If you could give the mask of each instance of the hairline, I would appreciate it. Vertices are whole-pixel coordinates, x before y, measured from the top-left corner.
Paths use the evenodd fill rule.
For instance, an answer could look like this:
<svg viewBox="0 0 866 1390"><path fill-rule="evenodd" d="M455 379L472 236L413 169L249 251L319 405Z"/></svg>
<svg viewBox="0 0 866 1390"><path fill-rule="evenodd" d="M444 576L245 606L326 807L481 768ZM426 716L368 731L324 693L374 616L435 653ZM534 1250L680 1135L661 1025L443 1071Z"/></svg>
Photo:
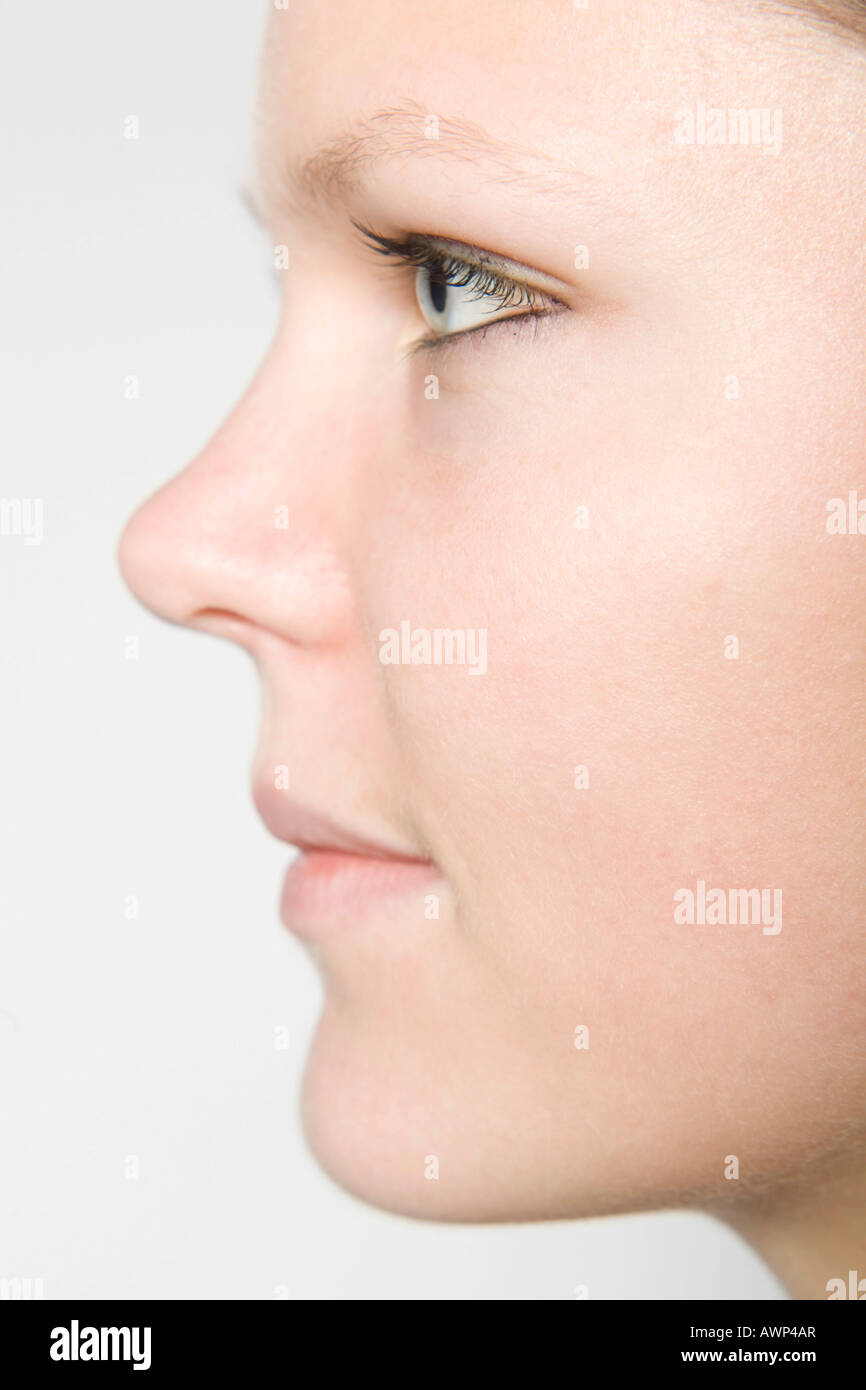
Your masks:
<svg viewBox="0 0 866 1390"><path fill-rule="evenodd" d="M778 12L796 18L801 17L814 23L826 32L830 32L854 42L866 42L866 0L762 0L764 4L771 5Z"/></svg>

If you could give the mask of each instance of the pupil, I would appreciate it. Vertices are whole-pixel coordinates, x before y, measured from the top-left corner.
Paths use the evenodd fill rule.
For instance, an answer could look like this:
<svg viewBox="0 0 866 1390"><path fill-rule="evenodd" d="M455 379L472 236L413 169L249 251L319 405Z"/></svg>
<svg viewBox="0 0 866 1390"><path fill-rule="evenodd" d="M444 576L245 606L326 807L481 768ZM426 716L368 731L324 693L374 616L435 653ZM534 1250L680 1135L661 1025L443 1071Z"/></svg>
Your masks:
<svg viewBox="0 0 866 1390"><path fill-rule="evenodd" d="M446 305L448 284L445 280L431 276L429 283L429 291L432 304L437 313L443 313Z"/></svg>

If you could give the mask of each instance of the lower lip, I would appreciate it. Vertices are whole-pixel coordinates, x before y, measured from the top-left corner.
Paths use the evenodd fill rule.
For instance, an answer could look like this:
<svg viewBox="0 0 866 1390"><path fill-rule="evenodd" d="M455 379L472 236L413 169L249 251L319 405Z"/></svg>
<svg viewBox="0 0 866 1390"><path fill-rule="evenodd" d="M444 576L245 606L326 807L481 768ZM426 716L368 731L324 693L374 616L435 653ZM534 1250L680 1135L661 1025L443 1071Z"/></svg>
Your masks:
<svg viewBox="0 0 866 1390"><path fill-rule="evenodd" d="M354 924L389 903L416 900L419 914L423 913L425 891L438 876L434 864L418 861L368 857L339 851L311 850L300 854L287 871L282 894L281 917L286 926L298 935L314 935L332 928L350 929Z"/></svg>

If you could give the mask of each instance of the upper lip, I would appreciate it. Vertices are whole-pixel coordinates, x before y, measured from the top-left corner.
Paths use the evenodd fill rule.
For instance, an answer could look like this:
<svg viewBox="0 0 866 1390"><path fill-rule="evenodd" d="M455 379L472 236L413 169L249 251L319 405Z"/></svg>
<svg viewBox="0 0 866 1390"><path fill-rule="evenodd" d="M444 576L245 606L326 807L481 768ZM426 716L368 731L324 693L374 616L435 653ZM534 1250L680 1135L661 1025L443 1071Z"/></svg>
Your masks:
<svg viewBox="0 0 866 1390"><path fill-rule="evenodd" d="M304 852L330 850L372 858L399 860L423 863L431 862L426 857L415 854L404 846L389 842L387 837L372 839L345 825L294 800L287 791L277 789L257 780L253 787L253 801L260 816L273 835Z"/></svg>

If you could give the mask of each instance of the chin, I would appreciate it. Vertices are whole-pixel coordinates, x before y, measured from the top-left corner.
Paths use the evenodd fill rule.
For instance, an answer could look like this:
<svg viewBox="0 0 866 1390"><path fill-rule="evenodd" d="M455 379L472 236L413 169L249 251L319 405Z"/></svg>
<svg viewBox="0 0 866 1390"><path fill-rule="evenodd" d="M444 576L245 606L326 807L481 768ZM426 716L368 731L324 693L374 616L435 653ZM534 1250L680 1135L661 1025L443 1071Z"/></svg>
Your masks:
<svg viewBox="0 0 866 1390"><path fill-rule="evenodd" d="M478 1167L483 1160L459 1116L452 1113L424 1068L399 1045L389 1050L382 1037L372 1039L351 1010L328 1004L320 1020L307 1062L301 1095L301 1115L305 1139L320 1167L344 1190L364 1202L391 1213L423 1220L450 1222L509 1220L509 1203L490 1191L490 1182L481 1182Z"/></svg>
<svg viewBox="0 0 866 1390"><path fill-rule="evenodd" d="M503 1056L499 1066L475 1055L476 1066L443 1067L442 1043L432 1028L425 1048L423 1021L414 1042L379 1032L362 1010L328 1002L319 1024L305 1069L301 1108L305 1138L319 1165L341 1188L364 1202L388 1212L422 1220L458 1223L502 1223L585 1218L685 1205L704 1206L718 1193L716 1153L690 1151L687 1144L671 1146L673 1127L662 1134L656 1118L643 1114L614 1129L610 1114L596 1122L587 1107L560 1093L557 1105L534 1083L529 1068L516 1075ZM618 1134L613 1149L600 1138L604 1132Z"/></svg>

